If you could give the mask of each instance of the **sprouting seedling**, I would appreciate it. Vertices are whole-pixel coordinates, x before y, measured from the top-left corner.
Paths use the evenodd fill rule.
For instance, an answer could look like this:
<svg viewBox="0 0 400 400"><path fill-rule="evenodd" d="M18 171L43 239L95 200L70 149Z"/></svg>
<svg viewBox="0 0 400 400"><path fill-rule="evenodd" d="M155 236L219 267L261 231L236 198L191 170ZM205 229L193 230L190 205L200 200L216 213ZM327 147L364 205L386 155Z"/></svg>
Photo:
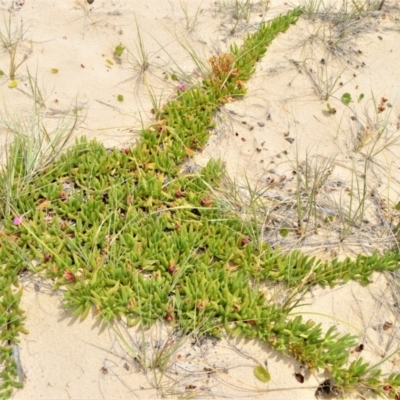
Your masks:
<svg viewBox="0 0 400 400"><path fill-rule="evenodd" d="M361 102L363 100L364 96L364 95L365 94L361 93L358 98L358 102Z"/></svg>
<svg viewBox="0 0 400 400"><path fill-rule="evenodd" d="M346 105L349 105L352 100L351 94L347 92L343 94L341 98L342 103Z"/></svg>
<svg viewBox="0 0 400 400"><path fill-rule="evenodd" d="M121 94L119 94L117 95L117 99L119 102L123 102L124 100L124 96Z"/></svg>
<svg viewBox="0 0 400 400"><path fill-rule="evenodd" d="M121 57L125 49L125 47L121 44L117 46L116 45L114 52L114 53L117 57Z"/></svg>
<svg viewBox="0 0 400 400"><path fill-rule="evenodd" d="M288 236L289 232L290 231L286 228L282 228L279 230L279 234L283 237L284 237L284 238Z"/></svg>
<svg viewBox="0 0 400 400"><path fill-rule="evenodd" d="M8 87L12 89L13 88L14 88L18 86L18 81L16 80L10 80L8 84Z"/></svg>
<svg viewBox="0 0 400 400"><path fill-rule="evenodd" d="M132 63L136 69L140 70L141 76L148 69L150 65L149 60L150 56L145 47L144 41L142 37L141 31L135 16L137 39L135 44L136 48L136 52L133 52L127 49L128 55L133 61ZM117 52L117 47L116 50Z"/></svg>
<svg viewBox="0 0 400 400"><path fill-rule="evenodd" d="M332 106L328 103L327 102L327 107L329 115L330 114L335 114L337 112L335 108L334 107L330 107Z"/></svg>
<svg viewBox="0 0 400 400"><path fill-rule="evenodd" d="M180 5L185 17L186 27L186 29L190 32L194 31L198 23L198 18L202 11L201 6L201 5L198 7L194 15L190 16L189 13L187 3L185 3L181 1Z"/></svg>
<svg viewBox="0 0 400 400"><path fill-rule="evenodd" d="M22 59L17 65L15 61L16 55L16 47L13 47L13 48L9 50L10 54L10 79L14 81L16 72L21 65L27 60L28 56L26 53Z"/></svg>
<svg viewBox="0 0 400 400"><path fill-rule="evenodd" d="M57 74L59 72L58 68L51 68L51 73L53 74Z"/></svg>
<svg viewBox="0 0 400 400"><path fill-rule="evenodd" d="M3 14L3 25L5 29L0 31L0 42L5 49L9 54L9 79L14 82L16 72L21 65L25 62L28 57L27 53L24 55L22 60L18 63L16 61L16 57L18 45L23 39L24 35L23 26L21 26L21 31L15 30L12 28L13 24L12 19L12 13L10 12L7 20Z"/></svg>

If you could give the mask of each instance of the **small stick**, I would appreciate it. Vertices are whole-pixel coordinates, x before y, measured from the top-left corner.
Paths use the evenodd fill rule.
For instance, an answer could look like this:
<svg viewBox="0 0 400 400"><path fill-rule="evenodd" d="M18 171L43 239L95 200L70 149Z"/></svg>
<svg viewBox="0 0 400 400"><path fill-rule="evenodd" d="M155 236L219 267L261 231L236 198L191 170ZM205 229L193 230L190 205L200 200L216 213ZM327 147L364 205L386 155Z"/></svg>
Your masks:
<svg viewBox="0 0 400 400"><path fill-rule="evenodd" d="M23 382L24 380L24 372L21 364L20 357L19 347L18 344L14 344L16 343L12 344L12 357L14 358L18 375L20 382Z"/></svg>

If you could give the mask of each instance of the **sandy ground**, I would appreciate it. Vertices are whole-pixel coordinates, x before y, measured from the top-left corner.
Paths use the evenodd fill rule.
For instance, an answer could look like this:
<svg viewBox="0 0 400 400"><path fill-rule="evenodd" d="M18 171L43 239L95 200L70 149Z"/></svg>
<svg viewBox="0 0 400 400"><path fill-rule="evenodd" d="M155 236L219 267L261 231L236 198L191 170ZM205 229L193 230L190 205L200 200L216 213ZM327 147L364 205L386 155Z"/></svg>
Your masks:
<svg viewBox="0 0 400 400"><path fill-rule="evenodd" d="M349 255L386 248L393 239L389 222L398 218L389 211L399 200L398 138L400 133L399 70L400 9L395 0L387 0L382 10L351 25L337 42L337 31L325 23L303 19L273 42L248 85L248 93L243 100L228 104L217 115L217 125L206 148L189 163L202 166L211 156L224 159L229 177L242 188L244 198L247 185L266 196L275 212L265 231L265 239L286 249L298 247L325 258ZM76 110L79 122L75 134L99 139L108 146L134 143L140 128L151 120L152 93L161 104L175 94L179 83L191 84L200 78L200 70L187 51L192 48L203 61L213 54L227 50L230 43L238 43L263 20L268 20L292 7L289 3L273 0L266 14L257 1L248 19L234 24L232 2L208 0L95 1L90 5L84 0L49 1L45 0L0 1L0 25L13 4L13 35L20 38L16 59L23 62L17 72L18 87L9 89L7 76L0 77L1 120L29 121L34 105L28 74L34 78L41 93L41 107L44 123L50 129L61 123L68 123L72 110ZM25 288L22 304L27 313L27 327L30 332L20 343L21 359L25 374L25 388L15 393L15 399L121 399L192 395L196 398L311 399L325 375L306 376L302 385L293 374L303 372L297 363L273 352L261 343L248 343L242 340L202 340L176 337L167 327L158 326L149 331L120 329L121 333L101 327L92 317L81 323L61 308L62 292L53 293L49 283L33 277L24 277L21 281ZM383 275L376 275L367 289L353 282L333 290L314 289L299 312L323 324L326 329L333 324L343 333L360 334L360 343L364 344L363 358L376 363L395 350L399 325L392 287ZM296 233L295 188L308 172L311 182L325 173L318 166L325 165L329 173L317 189L318 221L328 218L332 225L316 222L308 215L303 218L305 232ZM349 205L348 192L361 188L366 172L368 189L364 222L344 236L346 218L355 210ZM164 375L149 368L161 348L171 357ZM254 367L265 362L271 375L271 383L263 384L253 376ZM148 58L148 69L141 70L140 37ZM384 364L385 371L397 370L400 360L395 356ZM1 127L0 141L5 145L13 139L10 131ZM8 75L8 54L0 52L0 68ZM122 57L114 57L114 49L121 43L127 48ZM146 372L139 366L134 354L141 354L146 360ZM352 101L348 107L341 102L342 93L351 93ZM291 234L285 238L278 234L281 227L289 228ZM178 82L165 78L174 72L181 78ZM337 113L328 112L327 102ZM379 106L386 108L380 113L376 112Z"/></svg>

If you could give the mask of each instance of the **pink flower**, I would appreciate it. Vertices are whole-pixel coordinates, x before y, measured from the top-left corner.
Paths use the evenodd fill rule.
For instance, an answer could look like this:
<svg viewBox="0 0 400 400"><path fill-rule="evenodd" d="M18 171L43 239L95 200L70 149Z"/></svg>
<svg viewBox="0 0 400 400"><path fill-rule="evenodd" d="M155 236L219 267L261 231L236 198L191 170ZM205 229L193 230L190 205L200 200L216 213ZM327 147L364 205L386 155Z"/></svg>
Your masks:
<svg viewBox="0 0 400 400"><path fill-rule="evenodd" d="M181 91L185 90L185 85L182 83L178 86L178 90Z"/></svg>
<svg viewBox="0 0 400 400"><path fill-rule="evenodd" d="M22 216L18 216L13 219L13 223L15 226L19 226L23 221L24 217Z"/></svg>

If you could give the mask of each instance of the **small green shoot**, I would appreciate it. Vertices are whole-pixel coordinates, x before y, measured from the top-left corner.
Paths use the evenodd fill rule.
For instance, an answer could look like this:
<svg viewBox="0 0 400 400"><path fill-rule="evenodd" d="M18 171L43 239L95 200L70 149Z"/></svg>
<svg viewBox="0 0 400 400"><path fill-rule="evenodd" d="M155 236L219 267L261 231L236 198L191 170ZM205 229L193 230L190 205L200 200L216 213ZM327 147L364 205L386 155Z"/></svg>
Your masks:
<svg viewBox="0 0 400 400"><path fill-rule="evenodd" d="M286 238L288 236L289 232L290 231L286 228L281 228L279 231L280 236L283 236L281 237Z"/></svg>
<svg viewBox="0 0 400 400"><path fill-rule="evenodd" d="M59 72L58 68L51 68L51 73L53 74L57 74Z"/></svg>
<svg viewBox="0 0 400 400"><path fill-rule="evenodd" d="M342 95L341 100L343 104L348 105L351 103L352 99L351 94L347 92Z"/></svg>
<svg viewBox="0 0 400 400"><path fill-rule="evenodd" d="M119 102L123 102L124 100L124 96L121 94L119 94L117 95L117 99Z"/></svg>
<svg viewBox="0 0 400 400"><path fill-rule="evenodd" d="M198 7L194 15L189 15L189 12L187 4L181 1L180 5L183 13L184 13L186 24L186 28L189 32L193 32L195 29L198 23L198 18L202 11L201 6L201 5Z"/></svg>
<svg viewBox="0 0 400 400"><path fill-rule="evenodd" d="M358 98L358 102L361 102L363 100L364 96L364 95L365 94L361 93Z"/></svg>
<svg viewBox="0 0 400 400"><path fill-rule="evenodd" d="M12 80L8 83L8 87L12 89L12 88L16 88L18 85L18 80Z"/></svg>
<svg viewBox="0 0 400 400"><path fill-rule="evenodd" d="M330 114L336 114L337 111L336 110L334 107L330 107L332 106L328 103L327 102L327 107L329 115Z"/></svg>
<svg viewBox="0 0 400 400"><path fill-rule="evenodd" d="M121 44L117 46L116 45L114 53L117 57L121 57L125 49L125 47Z"/></svg>
<svg viewBox="0 0 400 400"><path fill-rule="evenodd" d="M141 30L135 17L137 37L135 44L136 48L136 52L130 51L129 48L127 50L128 62L135 67L134 68L140 72L139 75L142 79L144 76L144 74L150 65L149 61L150 55L147 51L144 41L142 37Z"/></svg>
<svg viewBox="0 0 400 400"><path fill-rule="evenodd" d="M16 29L14 26L12 13L10 11L8 21L3 14L3 25L0 30L0 42L9 55L9 79L13 81L15 78L16 73L19 68L28 58L28 54L24 54L20 62L17 62L17 51L20 43L24 40L23 24L20 29ZM3 27L5 28L3 32Z"/></svg>

